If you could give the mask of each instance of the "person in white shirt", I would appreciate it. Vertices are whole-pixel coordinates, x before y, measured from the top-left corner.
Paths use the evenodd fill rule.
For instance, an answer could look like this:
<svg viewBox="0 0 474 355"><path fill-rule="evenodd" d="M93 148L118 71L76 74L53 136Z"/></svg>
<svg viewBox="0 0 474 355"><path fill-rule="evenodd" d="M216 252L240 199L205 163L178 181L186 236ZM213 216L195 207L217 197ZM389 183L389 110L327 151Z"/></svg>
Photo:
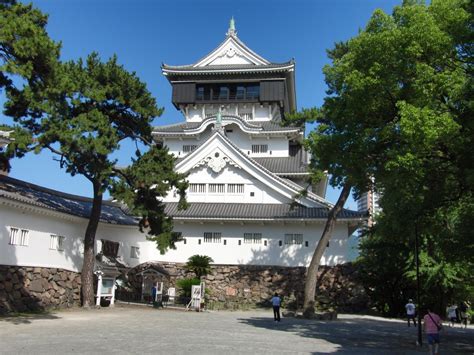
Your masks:
<svg viewBox="0 0 474 355"><path fill-rule="evenodd" d="M279 293L275 293L271 300L272 306L273 306L274 320L275 322L279 322L281 321L280 312L281 299L278 294Z"/></svg>
<svg viewBox="0 0 474 355"><path fill-rule="evenodd" d="M416 321L415 314L416 316L416 307L413 303L412 299L409 299L407 304L405 306L407 317L408 323L408 327L410 327L410 320L414 320L413 321L415 327L417 326Z"/></svg>
<svg viewBox="0 0 474 355"><path fill-rule="evenodd" d="M447 308L448 318L450 322L449 325L454 328L455 322L457 322L457 310L458 306L453 303Z"/></svg>

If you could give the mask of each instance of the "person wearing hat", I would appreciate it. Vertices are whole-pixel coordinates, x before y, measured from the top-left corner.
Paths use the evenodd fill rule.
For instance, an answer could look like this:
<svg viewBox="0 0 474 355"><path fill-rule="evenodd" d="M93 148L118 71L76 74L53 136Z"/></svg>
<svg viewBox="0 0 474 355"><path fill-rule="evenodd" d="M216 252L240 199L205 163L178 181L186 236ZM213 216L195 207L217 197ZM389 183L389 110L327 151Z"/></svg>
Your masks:
<svg viewBox="0 0 474 355"><path fill-rule="evenodd" d="M416 307L412 300L413 299L409 299L407 304L405 306L408 323L408 327L410 327L410 320L414 320L413 321L415 327L417 326L416 321L415 314L416 316Z"/></svg>

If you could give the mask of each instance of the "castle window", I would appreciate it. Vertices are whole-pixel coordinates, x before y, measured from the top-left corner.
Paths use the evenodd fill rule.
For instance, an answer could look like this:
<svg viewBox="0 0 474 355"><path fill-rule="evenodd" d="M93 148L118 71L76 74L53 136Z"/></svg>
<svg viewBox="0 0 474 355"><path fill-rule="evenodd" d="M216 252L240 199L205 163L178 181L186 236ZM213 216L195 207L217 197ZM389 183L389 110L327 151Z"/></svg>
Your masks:
<svg viewBox="0 0 474 355"><path fill-rule="evenodd" d="M237 86L236 89L236 97L234 97L238 100L241 100L245 98L245 87L243 86Z"/></svg>
<svg viewBox="0 0 474 355"><path fill-rule="evenodd" d="M206 184L199 184L193 183L195 184L189 184L189 193L200 193L198 194L206 193Z"/></svg>
<svg viewBox="0 0 474 355"><path fill-rule="evenodd" d="M231 194L243 194L244 192L244 184L228 184L227 187L227 192Z"/></svg>
<svg viewBox="0 0 474 355"><path fill-rule="evenodd" d="M262 234L260 233L244 233L244 243L247 244L261 244L262 238Z"/></svg>
<svg viewBox="0 0 474 355"><path fill-rule="evenodd" d="M219 95L218 99L221 100L228 100L229 98L229 88L226 86L221 86L219 89Z"/></svg>
<svg viewBox="0 0 474 355"><path fill-rule="evenodd" d="M261 145L252 145L252 153L254 154L258 154L267 153L268 149L268 145L264 144L259 144Z"/></svg>
<svg viewBox="0 0 474 355"><path fill-rule="evenodd" d="M196 88L196 99L197 101L208 100L210 99L210 86L208 85L197 85Z"/></svg>
<svg viewBox="0 0 474 355"><path fill-rule="evenodd" d="M64 249L64 244L65 238L64 236L52 235L50 237L50 249L53 250L63 251Z"/></svg>
<svg viewBox="0 0 474 355"><path fill-rule="evenodd" d="M193 151L197 148L197 145L183 145L182 149L183 151L183 153L189 153Z"/></svg>
<svg viewBox="0 0 474 355"><path fill-rule="evenodd" d="M197 86L196 89L196 100L204 100L204 87L202 86Z"/></svg>
<svg viewBox="0 0 474 355"><path fill-rule="evenodd" d="M287 245L291 245L302 244L303 242L303 234L285 234L285 244Z"/></svg>
<svg viewBox="0 0 474 355"><path fill-rule="evenodd" d="M204 242L207 243L220 243L221 241L221 233L219 232L205 232L204 235Z"/></svg>
<svg viewBox="0 0 474 355"><path fill-rule="evenodd" d="M10 227L10 239L9 244L14 245L24 246L28 246L29 244L29 230Z"/></svg>
<svg viewBox="0 0 474 355"><path fill-rule="evenodd" d="M254 83L248 84L240 83L234 84L204 84L196 85L196 101L217 101L240 100L248 100L254 101L259 99L260 95L260 83Z"/></svg>
<svg viewBox="0 0 474 355"><path fill-rule="evenodd" d="M112 257L116 258L118 254L119 246L119 244L120 243L107 240L102 240L102 251L103 255L108 257Z"/></svg>
<svg viewBox="0 0 474 355"><path fill-rule="evenodd" d="M209 184L209 193L218 193L222 194L225 193L225 184Z"/></svg>
<svg viewBox="0 0 474 355"><path fill-rule="evenodd" d="M139 257L140 252L139 251L139 247L133 246L131 246L131 249L130 258L138 259Z"/></svg>
<svg viewBox="0 0 474 355"><path fill-rule="evenodd" d="M255 85L248 85L246 89L246 99L259 99L260 90L260 86L257 84L258 85L253 84Z"/></svg>

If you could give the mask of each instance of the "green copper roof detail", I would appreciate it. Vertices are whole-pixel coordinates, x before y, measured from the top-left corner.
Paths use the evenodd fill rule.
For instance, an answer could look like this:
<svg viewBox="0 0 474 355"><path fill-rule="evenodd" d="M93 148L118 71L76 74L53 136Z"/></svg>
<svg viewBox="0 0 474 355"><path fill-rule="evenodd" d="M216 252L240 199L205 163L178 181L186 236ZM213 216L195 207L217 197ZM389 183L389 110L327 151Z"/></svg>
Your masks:
<svg viewBox="0 0 474 355"><path fill-rule="evenodd" d="M229 30L228 28L227 36L236 36L237 32L235 28L235 21L233 17L234 16L232 16L229 23Z"/></svg>

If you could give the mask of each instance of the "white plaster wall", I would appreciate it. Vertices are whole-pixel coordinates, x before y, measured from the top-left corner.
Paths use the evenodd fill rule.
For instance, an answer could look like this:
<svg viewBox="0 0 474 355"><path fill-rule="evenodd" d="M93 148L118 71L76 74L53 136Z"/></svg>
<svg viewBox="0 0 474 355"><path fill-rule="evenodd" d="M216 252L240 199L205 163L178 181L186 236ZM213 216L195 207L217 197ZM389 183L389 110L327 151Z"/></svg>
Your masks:
<svg viewBox="0 0 474 355"><path fill-rule="evenodd" d="M189 153L184 153L183 150L183 145L198 145L202 143L198 140L193 138L191 139L181 139L183 140L172 139L166 140L166 145L168 148L170 153L174 155L175 157L180 158L184 157Z"/></svg>
<svg viewBox="0 0 474 355"><path fill-rule="evenodd" d="M252 140L245 132L234 133L235 129L232 136L232 142L237 146L247 155L251 157L287 157L289 153L288 150L288 142L285 137L271 137L270 139L253 137ZM260 154L256 154L252 153L252 145L256 145L258 144L263 144L268 146L268 150L267 153Z"/></svg>
<svg viewBox="0 0 474 355"><path fill-rule="evenodd" d="M0 264L28 266L61 268L73 271L80 271L82 267L83 253L83 243L84 235L88 220L76 218L72 220L4 206L0 204ZM100 223L96 236L96 252L101 250L101 239L105 239L120 242L119 255L123 255L124 262L132 266L137 265L139 260L130 258L130 246L137 246L146 239L144 234L140 233L137 227L109 225ZM29 230L29 246L9 245L9 227ZM64 251L50 250L50 242L51 234L65 236Z"/></svg>
<svg viewBox="0 0 474 355"><path fill-rule="evenodd" d="M182 242L177 243L177 250L170 250L164 255L160 255L158 251L151 247L143 248L142 257L146 260L151 260L173 262L186 262L189 257L196 254L211 256L216 264L242 264L265 265L298 266L308 266L323 229L323 224L304 225L303 223L273 224L264 224L260 223L250 224L228 223L224 224L214 223L206 223L206 224L186 222L181 224L178 220L175 225L175 231L182 232L183 237L186 238L186 245ZM342 224L335 227L333 237L321 261L321 265L332 265L348 261L348 246L347 227ZM285 233L303 233L303 245L284 245L284 238ZM244 244L243 239L244 233L262 233L262 244ZM222 232L221 243L204 243L204 232ZM304 241L309 241L307 248ZM265 239L268 246L263 245ZM279 246L280 239L283 245ZM241 245L237 244L241 239ZM226 239L227 245L223 244Z"/></svg>
<svg viewBox="0 0 474 355"><path fill-rule="evenodd" d="M267 186L262 183L243 170L233 166L228 165L218 174L213 173L211 169L206 166L203 166L193 169L186 179L191 183L202 183L206 184L213 183L220 183L227 184L232 183L245 185L243 194L223 194L209 193L205 194L195 193L187 193L187 202L214 202L237 203L290 203L291 200L280 195ZM177 202L179 198L175 191L171 191L163 201L170 202ZM253 191L253 196L250 195Z"/></svg>
<svg viewBox="0 0 474 355"><path fill-rule="evenodd" d="M255 105L255 113L254 120L257 121L268 121L270 118L270 114L268 105L264 105L260 106L259 104L257 105Z"/></svg>
<svg viewBox="0 0 474 355"><path fill-rule="evenodd" d="M196 254L203 254L212 257L215 263L296 266L307 266L322 232L323 224L283 223L260 222L250 223L229 222L221 223L185 222L175 221L175 231L182 232L188 243L177 243L177 249L168 251L164 256L160 254L155 243L147 240L145 235L135 227L100 224L96 236L96 251L101 249L101 239L112 240L120 243L119 254L127 264L132 267L144 262L153 261L186 262L189 257ZM73 271L80 271L82 267L82 241L87 222L85 219L74 221L0 205L0 264L60 268ZM322 261L322 265L332 265L350 260L349 256L355 257L348 240L346 224L340 223L335 227L333 237ZM17 246L9 245L9 226L30 230L28 246ZM284 245L284 239L284 233L302 233L304 241L308 241L310 245ZM49 250L51 233L65 236L65 251ZM262 239L262 244L244 244L243 233L262 233ZM204 232L222 232L221 243L204 243ZM132 246L139 247L139 258L130 258ZM278 243L279 239L283 242L281 247ZM242 244L238 245L238 240L242 240ZM222 244L225 239L228 245ZM201 238L201 245L197 242ZM267 247L263 242L267 240Z"/></svg>
<svg viewBox="0 0 474 355"><path fill-rule="evenodd" d="M56 267L74 271L80 270L82 266L82 254L80 250L81 240L84 238L85 224L39 214L0 205L0 264L13 265L47 267ZM29 246L9 245L9 227L29 230ZM64 245L65 251L49 250L51 234L61 235L65 237Z"/></svg>

